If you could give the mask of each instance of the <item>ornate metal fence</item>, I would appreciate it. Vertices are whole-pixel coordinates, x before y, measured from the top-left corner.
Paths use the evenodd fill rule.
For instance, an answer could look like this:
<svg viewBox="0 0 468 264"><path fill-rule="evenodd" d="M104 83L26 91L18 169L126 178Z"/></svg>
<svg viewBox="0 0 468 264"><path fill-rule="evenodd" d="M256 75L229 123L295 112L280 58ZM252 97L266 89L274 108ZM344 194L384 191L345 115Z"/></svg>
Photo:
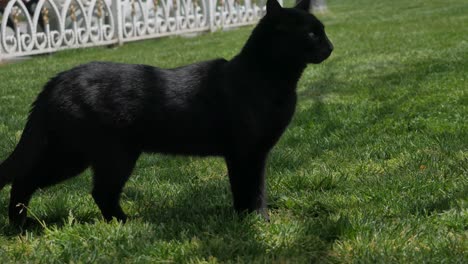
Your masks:
<svg viewBox="0 0 468 264"><path fill-rule="evenodd" d="M3 8L0 23L0 60L12 57L54 52L59 50L95 46L115 44L144 39L204 31L212 31L223 28L234 27L256 23L265 13L265 0L28 0L10 0Z"/></svg>

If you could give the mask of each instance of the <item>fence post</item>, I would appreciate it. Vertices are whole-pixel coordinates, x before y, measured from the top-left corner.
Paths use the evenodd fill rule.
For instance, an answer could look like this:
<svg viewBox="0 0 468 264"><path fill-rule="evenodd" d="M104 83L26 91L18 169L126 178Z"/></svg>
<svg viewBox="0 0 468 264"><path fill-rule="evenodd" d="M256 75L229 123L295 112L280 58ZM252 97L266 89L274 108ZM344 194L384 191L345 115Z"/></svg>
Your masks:
<svg viewBox="0 0 468 264"><path fill-rule="evenodd" d="M2 22L0 19L0 64L2 60L2 51L3 47L2 40ZM9 1L4 0L0 0L0 11L2 11L2 16L4 12L4 9L6 6L8 2ZM3 20L3 17L2 18Z"/></svg>
<svg viewBox="0 0 468 264"><path fill-rule="evenodd" d="M114 18L115 23L114 24L114 30L118 45L122 45L123 43L123 22L122 5L121 0L112 0L112 4L111 7L112 11L112 15Z"/></svg>
<svg viewBox="0 0 468 264"><path fill-rule="evenodd" d="M210 30L212 32L213 32L217 29L215 29L214 18L216 3L217 0L204 0L208 2L208 12L207 16L209 24Z"/></svg>

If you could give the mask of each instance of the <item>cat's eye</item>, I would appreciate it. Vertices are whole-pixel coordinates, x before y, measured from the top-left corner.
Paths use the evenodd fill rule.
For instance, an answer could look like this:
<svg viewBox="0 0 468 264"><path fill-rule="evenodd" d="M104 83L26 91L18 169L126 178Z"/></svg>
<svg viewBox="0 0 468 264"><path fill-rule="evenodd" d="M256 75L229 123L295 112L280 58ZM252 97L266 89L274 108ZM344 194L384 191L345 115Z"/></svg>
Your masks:
<svg viewBox="0 0 468 264"><path fill-rule="evenodd" d="M318 35L313 32L309 32L308 35L308 37L314 40L316 40L318 37Z"/></svg>

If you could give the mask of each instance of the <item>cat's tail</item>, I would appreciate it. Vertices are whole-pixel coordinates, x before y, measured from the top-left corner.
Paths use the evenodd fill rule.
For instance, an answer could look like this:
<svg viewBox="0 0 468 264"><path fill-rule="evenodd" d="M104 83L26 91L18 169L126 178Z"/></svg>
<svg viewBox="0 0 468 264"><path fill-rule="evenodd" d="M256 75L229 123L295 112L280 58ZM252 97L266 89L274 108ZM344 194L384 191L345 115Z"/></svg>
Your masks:
<svg viewBox="0 0 468 264"><path fill-rule="evenodd" d="M44 116L41 110L36 103L35 103L29 117L18 144L10 156L0 164L0 190L8 184L12 182L16 177L20 177L31 171L40 158L47 143L46 131L44 121Z"/></svg>

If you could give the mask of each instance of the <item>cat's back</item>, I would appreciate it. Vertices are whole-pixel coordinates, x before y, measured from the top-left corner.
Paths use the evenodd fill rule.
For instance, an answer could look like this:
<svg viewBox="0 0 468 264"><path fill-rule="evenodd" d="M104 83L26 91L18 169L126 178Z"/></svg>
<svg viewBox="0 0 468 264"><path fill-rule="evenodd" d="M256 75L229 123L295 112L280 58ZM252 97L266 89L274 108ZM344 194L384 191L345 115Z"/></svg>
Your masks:
<svg viewBox="0 0 468 264"><path fill-rule="evenodd" d="M80 65L69 70L60 73L49 81L49 83L44 87L44 91L52 99L63 99L71 96L76 98L80 97L87 100L96 100L111 97L115 99L127 97L127 99L135 99L148 93L154 93L158 94L164 90L183 90L187 91L199 88L200 84L214 81L215 77L222 67L227 61L223 59L217 59L215 60L205 61L170 69L165 69L148 65L138 64L129 64L109 62L92 62Z"/></svg>
<svg viewBox="0 0 468 264"><path fill-rule="evenodd" d="M50 117L58 121L63 119L82 120L94 120L99 123L115 126L127 126L148 113L159 114L163 112L181 113L189 109L194 109L198 105L211 104L218 96L212 91L218 88L219 80L223 78L220 73L226 60L218 59L209 61L200 62L172 69L164 69L147 65L106 62L92 62L78 66L62 73L51 79L37 99L36 104L41 104L48 108Z"/></svg>
<svg viewBox="0 0 468 264"><path fill-rule="evenodd" d="M44 89L60 90L60 92L82 92L91 90L102 93L107 92L112 92L112 90L132 89L134 90L144 86L150 82L154 83L157 79L158 73L161 69L147 65L135 64L128 64L109 62L90 62L60 73L49 81L53 84L60 84L58 85L48 85Z"/></svg>
<svg viewBox="0 0 468 264"><path fill-rule="evenodd" d="M204 61L166 70L160 70L158 74L163 84L164 89L163 96L170 99L174 99L174 102L186 101L186 99L203 97L206 93L212 98L216 97L216 93L221 92L222 88L221 82L224 77L224 67L227 62L225 59L216 59L214 60ZM170 100L166 101L170 104Z"/></svg>
<svg viewBox="0 0 468 264"><path fill-rule="evenodd" d="M120 126L127 126L133 122L143 108L145 97L150 87L158 87L159 78L161 69L147 65L127 64L108 62L90 62L60 73L47 83L35 103L33 110L40 104L43 109L47 109L48 119L53 123L84 121L103 125Z"/></svg>

